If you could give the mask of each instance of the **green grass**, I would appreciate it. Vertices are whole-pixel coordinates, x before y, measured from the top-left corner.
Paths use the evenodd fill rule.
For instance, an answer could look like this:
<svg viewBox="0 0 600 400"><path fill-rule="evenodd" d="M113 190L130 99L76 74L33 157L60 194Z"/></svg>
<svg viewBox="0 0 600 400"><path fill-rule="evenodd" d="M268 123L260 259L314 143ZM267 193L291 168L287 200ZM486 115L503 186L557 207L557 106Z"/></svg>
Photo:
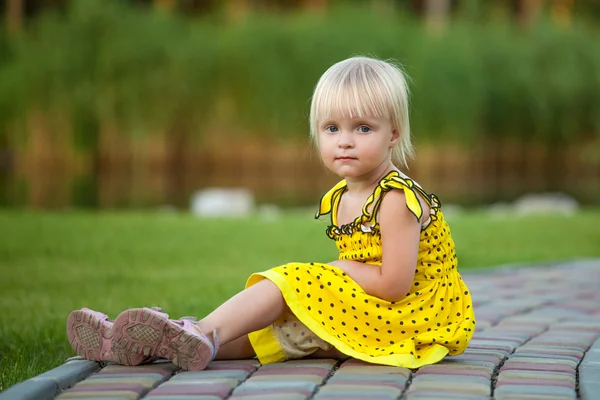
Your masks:
<svg viewBox="0 0 600 400"><path fill-rule="evenodd" d="M251 273L292 261L330 261L336 257L335 245L324 234L326 222L313 220L310 213L287 213L272 222L256 218L222 221L197 219L185 214L135 213L37 213L0 211L0 390L61 364L68 357L74 355L65 336L65 320L70 311L84 306L105 311L112 317L127 307L160 305L175 317L186 315L202 316L243 287L246 279ZM519 262L534 262L586 257L600 257L600 210L588 210L573 216L537 216L506 218L491 218L485 213L467 213L448 218L458 250L460 269Z"/></svg>

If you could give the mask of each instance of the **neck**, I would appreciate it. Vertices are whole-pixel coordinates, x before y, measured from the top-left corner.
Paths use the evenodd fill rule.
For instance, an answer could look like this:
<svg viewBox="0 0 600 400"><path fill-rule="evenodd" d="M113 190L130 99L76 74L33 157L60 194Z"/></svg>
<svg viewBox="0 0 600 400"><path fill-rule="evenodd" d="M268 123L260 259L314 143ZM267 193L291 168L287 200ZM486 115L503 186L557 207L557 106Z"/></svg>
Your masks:
<svg viewBox="0 0 600 400"><path fill-rule="evenodd" d="M397 170L391 161L387 160L376 168L368 173L357 177L349 177L345 178L348 191L353 193L370 192L380 182L383 177L392 171Z"/></svg>

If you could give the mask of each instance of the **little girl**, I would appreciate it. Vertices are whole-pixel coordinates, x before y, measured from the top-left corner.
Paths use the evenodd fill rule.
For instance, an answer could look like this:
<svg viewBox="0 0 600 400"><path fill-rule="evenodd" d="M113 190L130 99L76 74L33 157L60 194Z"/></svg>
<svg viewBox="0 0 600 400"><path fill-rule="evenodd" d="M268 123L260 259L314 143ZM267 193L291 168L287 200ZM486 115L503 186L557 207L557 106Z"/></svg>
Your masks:
<svg viewBox="0 0 600 400"><path fill-rule="evenodd" d="M69 340L77 353L91 360L113 360L128 365L136 365L155 358L164 358L185 369L202 371L212 359L257 358L263 364L310 356L334 358L352 357L374 363L414 368L440 361L447 355L458 355L465 350L474 332L475 322L470 294L458 271L455 247L436 196L428 193L400 170L412 154L408 112L408 90L404 74L391 63L369 58L355 57L335 64L322 76L315 89L310 112L310 130L325 166L343 179L322 197L316 218L330 214L331 223L326 232L339 249L339 259L329 263L291 263L249 276L245 289L198 322L189 319L173 320L159 310L147 308L125 310L112 323L102 314L86 309L71 312L67 325Z"/></svg>

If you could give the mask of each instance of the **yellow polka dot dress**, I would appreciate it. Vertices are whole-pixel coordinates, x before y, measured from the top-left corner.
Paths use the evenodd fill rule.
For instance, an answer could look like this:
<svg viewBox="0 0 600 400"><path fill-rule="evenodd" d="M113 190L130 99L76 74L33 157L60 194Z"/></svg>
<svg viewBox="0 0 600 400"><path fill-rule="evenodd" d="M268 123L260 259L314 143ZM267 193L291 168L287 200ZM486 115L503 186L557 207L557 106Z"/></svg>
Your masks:
<svg viewBox="0 0 600 400"><path fill-rule="evenodd" d="M426 193L411 180L401 178L395 170L382 179L364 206L362 215L349 224L338 227L336 212L341 197L347 188L345 181L341 181L323 196L317 217L331 213L332 224L326 234L336 242L340 258L365 262L376 268L381 267L382 243L376 216L383 197L389 190L403 190L409 209L419 220L423 211L417 196L424 198L430 206L430 218L421 231L417 265L413 284L408 294L400 301L390 302L369 295L355 282L340 269L323 263L291 263L252 275L248 280L246 288L265 278L275 283L280 289L289 308L314 334L349 356L369 362L409 368L416 368L439 361L447 355L458 355L465 350L474 332L475 321L470 294L457 269L457 259L449 228L443 217L437 197ZM272 326L248 335L261 363L282 361L286 358Z"/></svg>

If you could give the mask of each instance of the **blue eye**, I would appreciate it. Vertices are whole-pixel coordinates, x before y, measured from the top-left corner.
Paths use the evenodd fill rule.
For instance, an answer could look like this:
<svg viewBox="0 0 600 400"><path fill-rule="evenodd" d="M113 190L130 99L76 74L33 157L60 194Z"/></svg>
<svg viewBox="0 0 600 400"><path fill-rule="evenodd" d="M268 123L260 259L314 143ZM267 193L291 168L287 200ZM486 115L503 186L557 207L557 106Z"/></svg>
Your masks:
<svg viewBox="0 0 600 400"><path fill-rule="evenodd" d="M337 132L339 130L336 126L332 126L330 125L325 128L326 131L333 133Z"/></svg>
<svg viewBox="0 0 600 400"><path fill-rule="evenodd" d="M371 128L367 126L364 125L359 127L359 131L362 133L367 133L371 131Z"/></svg>

